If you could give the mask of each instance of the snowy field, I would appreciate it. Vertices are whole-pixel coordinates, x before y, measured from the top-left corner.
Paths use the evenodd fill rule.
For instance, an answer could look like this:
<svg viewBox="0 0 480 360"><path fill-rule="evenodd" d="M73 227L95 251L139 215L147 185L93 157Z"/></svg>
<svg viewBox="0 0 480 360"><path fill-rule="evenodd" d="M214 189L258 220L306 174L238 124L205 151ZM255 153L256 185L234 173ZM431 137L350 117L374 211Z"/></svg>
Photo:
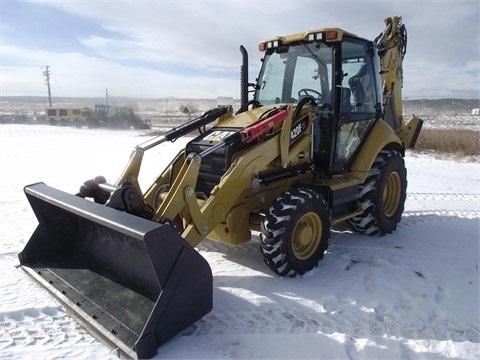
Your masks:
<svg viewBox="0 0 480 360"><path fill-rule="evenodd" d="M409 152L406 157L409 185L405 213L397 231L385 237L369 237L350 232L344 227L334 228L327 254L317 268L298 278L282 278L273 274L262 261L257 234L247 243L237 248L204 240L197 249L210 263L214 276L214 308L212 312L160 348L156 358L279 359L480 359L480 301L479 268L480 196L480 163L449 160ZM94 339L65 313L59 305L38 288L19 270L17 256L38 224L23 193L23 186L39 181L74 194L83 181L101 174L113 183L127 162L133 146L148 140L140 132L80 129L21 125L0 125L0 265L0 359L116 359L115 355ZM140 181L146 186L184 142L179 141L147 152Z"/></svg>

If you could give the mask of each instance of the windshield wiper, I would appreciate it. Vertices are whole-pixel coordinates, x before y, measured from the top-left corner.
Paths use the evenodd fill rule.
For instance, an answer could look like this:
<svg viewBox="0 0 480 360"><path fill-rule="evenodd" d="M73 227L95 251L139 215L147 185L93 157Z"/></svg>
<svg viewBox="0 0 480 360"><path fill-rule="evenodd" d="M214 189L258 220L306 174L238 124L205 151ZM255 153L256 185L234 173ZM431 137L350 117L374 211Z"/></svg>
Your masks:
<svg viewBox="0 0 480 360"><path fill-rule="evenodd" d="M323 65L324 68L328 70L327 66L326 65L322 60L322 59L318 57L318 55L313 52L308 46L305 42L302 41L301 43L314 58L322 65Z"/></svg>

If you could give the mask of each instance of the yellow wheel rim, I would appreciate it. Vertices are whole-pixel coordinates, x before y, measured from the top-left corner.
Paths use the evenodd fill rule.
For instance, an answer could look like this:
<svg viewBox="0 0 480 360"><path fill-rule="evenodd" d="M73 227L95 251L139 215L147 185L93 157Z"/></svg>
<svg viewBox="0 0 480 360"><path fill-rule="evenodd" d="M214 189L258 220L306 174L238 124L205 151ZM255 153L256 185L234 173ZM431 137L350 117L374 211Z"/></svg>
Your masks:
<svg viewBox="0 0 480 360"><path fill-rule="evenodd" d="M395 212L397 211L401 196L402 189L402 185L401 178L398 172L391 172L388 177L385 188L384 187L383 198L384 212L386 217L390 217L394 216Z"/></svg>
<svg viewBox="0 0 480 360"><path fill-rule="evenodd" d="M310 212L303 215L296 224L293 234L292 241L292 247L294 255L301 260L305 260L310 258L316 253L321 241L322 229L322 222L318 214L314 212Z"/></svg>

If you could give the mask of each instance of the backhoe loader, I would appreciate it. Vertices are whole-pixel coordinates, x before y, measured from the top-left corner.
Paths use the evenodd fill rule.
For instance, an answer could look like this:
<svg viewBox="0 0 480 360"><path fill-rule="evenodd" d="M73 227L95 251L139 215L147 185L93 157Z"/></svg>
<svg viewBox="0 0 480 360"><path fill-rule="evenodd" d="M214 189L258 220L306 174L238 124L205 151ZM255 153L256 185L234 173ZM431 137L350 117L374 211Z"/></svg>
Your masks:
<svg viewBox="0 0 480 360"><path fill-rule="evenodd" d="M135 147L123 172L115 183L109 183L101 176L85 181L77 194L69 194L40 182L26 187L24 191L40 223L19 257L22 269L55 297L85 328L118 351L119 356L129 358L153 357L159 346L211 311L213 287L211 267L194 247L206 238L234 245L251 240L251 231L260 231L260 248L267 266L278 275L294 277L313 269L324 256L332 226L347 221L355 231L369 235L390 234L400 222L406 196L405 150L414 146L423 122L414 116L408 123L404 122L401 105L402 63L406 50L406 31L400 17L386 18L384 29L373 42L338 28L322 28L295 34L270 38L259 43L259 49L264 55L256 83L248 82L248 54L242 45L241 88L241 107L234 113L232 106L219 106L188 122ZM193 132L197 132L144 192L138 181L143 156L152 148Z"/></svg>

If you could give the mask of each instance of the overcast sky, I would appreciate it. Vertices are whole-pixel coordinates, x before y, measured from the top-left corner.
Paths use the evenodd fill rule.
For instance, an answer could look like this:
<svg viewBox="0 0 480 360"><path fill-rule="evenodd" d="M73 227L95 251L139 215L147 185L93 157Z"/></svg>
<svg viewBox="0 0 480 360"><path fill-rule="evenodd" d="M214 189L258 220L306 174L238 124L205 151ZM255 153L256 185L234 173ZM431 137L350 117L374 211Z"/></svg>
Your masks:
<svg viewBox="0 0 480 360"><path fill-rule="evenodd" d="M43 75L46 65L50 65L52 96L75 96L102 97L107 89L112 96L160 98L169 96L193 98L215 98L219 96L239 96L239 71L241 59L239 45L243 44L249 52L250 81L255 79L262 54L257 49L259 41L265 38L323 27L340 27L369 39L374 39L382 30L384 17L401 15L408 32L408 45L404 65L404 97L411 99L432 98L480 98L480 0L383 0L373 1L337 0L333 1L309 0L270 1L264 0L207 1L195 0L144 0L76 0L28 1L0 0L1 96L35 95L44 96L47 92Z"/></svg>

